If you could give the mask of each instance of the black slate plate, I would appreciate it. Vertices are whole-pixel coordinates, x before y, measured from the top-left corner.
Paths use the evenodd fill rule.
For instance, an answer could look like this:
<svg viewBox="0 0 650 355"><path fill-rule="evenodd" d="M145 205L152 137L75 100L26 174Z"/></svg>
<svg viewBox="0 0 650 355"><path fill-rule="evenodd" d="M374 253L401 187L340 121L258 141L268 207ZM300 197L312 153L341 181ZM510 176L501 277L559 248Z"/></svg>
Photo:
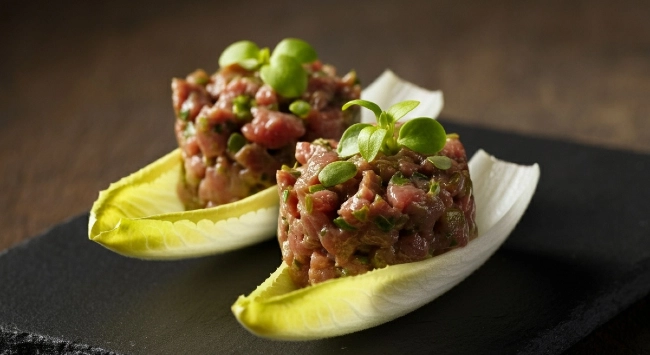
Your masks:
<svg viewBox="0 0 650 355"><path fill-rule="evenodd" d="M0 350L97 353L111 352L141 354L212 353L270 354L349 353L457 354L462 353L559 353L650 291L650 187L650 156L446 124L447 130L460 133L470 155L479 147L503 159L526 164L538 162L543 170L537 192L526 214L503 247L486 264L458 286L431 303L393 322L351 335L318 341L291 343L256 338L239 326L229 308L239 295L249 293L275 269L281 260L274 240L231 253L191 260L168 262L148 262L121 257L87 240L87 216L80 216L0 255L0 327L2 331Z"/></svg>

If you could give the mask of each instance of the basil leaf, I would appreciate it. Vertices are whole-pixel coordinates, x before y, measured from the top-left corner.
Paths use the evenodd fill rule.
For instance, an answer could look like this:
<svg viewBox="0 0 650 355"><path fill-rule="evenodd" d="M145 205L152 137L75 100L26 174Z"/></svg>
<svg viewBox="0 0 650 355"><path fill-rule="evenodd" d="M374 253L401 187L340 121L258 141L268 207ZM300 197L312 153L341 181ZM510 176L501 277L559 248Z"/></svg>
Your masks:
<svg viewBox="0 0 650 355"><path fill-rule="evenodd" d="M273 51L272 58L273 56L286 55L292 57L301 64L314 62L318 57L316 52L311 45L304 41L296 38L287 38L278 43Z"/></svg>
<svg viewBox="0 0 650 355"><path fill-rule="evenodd" d="M374 126L369 126L362 129L359 134L358 138L358 142L359 150L361 154L366 161L371 162L376 156L381 149L384 142L384 139L388 133L386 129L378 128Z"/></svg>
<svg viewBox="0 0 650 355"><path fill-rule="evenodd" d="M407 121L400 129L397 143L421 154L430 155L437 153L445 146L446 140L446 134L444 129L440 123L433 119L424 117L420 117Z"/></svg>
<svg viewBox="0 0 650 355"><path fill-rule="evenodd" d="M343 134L340 140L339 144L337 148L337 152L341 158L346 158L352 156L359 153L358 136L360 131L366 127L372 126L370 124L362 123L356 123L347 128Z"/></svg>
<svg viewBox="0 0 650 355"><path fill-rule="evenodd" d="M262 66L260 73L262 80L273 88L277 93L286 98L291 98L300 96L307 88L308 80L307 73L300 63L291 57L285 55L271 56L269 65Z"/></svg>
<svg viewBox="0 0 650 355"><path fill-rule="evenodd" d="M218 62L221 67L225 67L237 63L251 63L250 59L257 61L258 54L260 50L258 46L253 42L244 40L236 42L228 46L221 54Z"/></svg>
<svg viewBox="0 0 650 355"><path fill-rule="evenodd" d="M407 100L395 104L390 107L387 112L388 115L391 120L391 123L397 122L408 113L417 107L420 103L419 101L411 100Z"/></svg>
<svg viewBox="0 0 650 355"><path fill-rule="evenodd" d="M329 187L337 185L342 183L354 177L357 173L357 168L355 164L351 162L343 161L337 161L331 163L327 165L319 172L318 177L321 184L325 187Z"/></svg>
<svg viewBox="0 0 650 355"><path fill-rule="evenodd" d="M349 107L353 105L358 105L366 108L370 110L374 113L377 118L381 115L382 111L380 107L376 104L372 102L365 100L358 99L356 100L352 100L343 105L342 110L346 110Z"/></svg>

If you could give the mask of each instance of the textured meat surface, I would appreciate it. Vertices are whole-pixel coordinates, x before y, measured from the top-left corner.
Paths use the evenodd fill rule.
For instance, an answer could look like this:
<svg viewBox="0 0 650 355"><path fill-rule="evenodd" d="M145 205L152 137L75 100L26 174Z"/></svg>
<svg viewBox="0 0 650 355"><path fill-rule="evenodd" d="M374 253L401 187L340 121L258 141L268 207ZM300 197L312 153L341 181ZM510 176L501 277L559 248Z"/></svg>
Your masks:
<svg viewBox="0 0 650 355"><path fill-rule="evenodd" d="M278 235L284 261L289 265L294 282L302 287L334 278L359 274L389 265L422 260L465 245L478 234L475 219L475 207L465 151L457 137L449 137L443 150L437 154L451 158L451 167L445 170L437 168L424 156L403 147L395 156L379 156L370 164L358 155L348 159L357 166L357 175L341 184L324 189L318 179L318 174L324 166L339 159L331 143L312 144L302 142L297 145L296 158L303 165L295 169L284 169L277 172L278 187L281 198Z"/></svg>
<svg viewBox="0 0 650 355"><path fill-rule="evenodd" d="M262 81L258 72L246 70L235 64L221 69L211 76L202 70L196 70L184 79L176 78L172 80L172 104L176 116L175 133L183 158L183 173L178 189L179 195L188 209L208 207L236 201L275 184L275 172L283 165L293 165L295 161L295 146L298 141L310 141L318 138L339 139L344 130L359 119L359 108L340 110L345 102L360 98L360 87L353 72L340 78L333 67L317 61L304 66L309 76L307 90L301 97L290 99L282 97ZM298 99L308 102L310 109L304 117L298 117L289 111L289 104Z"/></svg>

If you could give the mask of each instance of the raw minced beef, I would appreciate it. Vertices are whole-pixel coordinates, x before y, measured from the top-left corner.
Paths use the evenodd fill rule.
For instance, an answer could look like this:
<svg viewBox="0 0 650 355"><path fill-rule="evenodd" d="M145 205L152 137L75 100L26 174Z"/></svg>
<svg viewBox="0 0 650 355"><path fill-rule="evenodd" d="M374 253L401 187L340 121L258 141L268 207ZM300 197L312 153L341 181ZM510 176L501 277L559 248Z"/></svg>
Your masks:
<svg viewBox="0 0 650 355"><path fill-rule="evenodd" d="M183 79L174 78L172 82L173 105L176 116L175 133L183 158L183 174L178 187L179 195L188 209L208 207L236 201L275 184L275 172L284 164L293 165L296 142L303 140L310 141L320 137L338 139L348 126L358 121L359 115L358 108L341 111L344 102L360 98L360 86L353 71L342 77L337 76L334 68L317 61L304 66L308 74L308 87L301 97L290 99L282 97L262 81L258 71L248 71L235 64L221 69L210 77L204 70L197 70ZM310 109L305 117L299 118L288 110L289 104L298 99L308 102Z"/></svg>
<svg viewBox="0 0 650 355"><path fill-rule="evenodd" d="M356 176L341 184L325 189L318 179L319 171L329 163L340 160L335 150L336 141L297 144L296 157L301 166L295 169L284 168L276 173L281 202L278 231L278 237L284 260L288 265L294 283L301 287L344 276L360 274L389 265L422 260L465 245L478 234L475 219L475 205L464 147L456 136L449 136L443 150L437 154L449 157L452 163L450 168L443 170L436 167L425 156L403 147L395 156L379 156L369 164L359 155L349 158L358 167Z"/></svg>

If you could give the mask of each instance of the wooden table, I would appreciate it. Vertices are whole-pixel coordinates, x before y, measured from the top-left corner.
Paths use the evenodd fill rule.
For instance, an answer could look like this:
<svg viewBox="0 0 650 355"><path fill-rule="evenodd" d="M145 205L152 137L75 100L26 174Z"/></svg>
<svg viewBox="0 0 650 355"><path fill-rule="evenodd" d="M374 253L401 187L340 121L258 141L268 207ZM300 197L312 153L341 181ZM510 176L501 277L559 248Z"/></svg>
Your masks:
<svg viewBox="0 0 650 355"><path fill-rule="evenodd" d="M0 4L0 161L0 251L8 248L73 216L87 212L100 190L174 148L173 117L170 100L170 79L201 67L210 72L217 69L217 59L223 47L238 39L250 39L269 47L286 37L300 37L312 43L322 59L344 70L355 68L366 85L387 67L418 85L445 91L444 117L455 122L618 149L650 153L650 25L650 4L637 1L518 2L391 1L299 3L283 0L273 2L207 1L135 3L121 0L103 3L83 2L8 1ZM611 350L650 351L650 295L570 350L575 353L597 349L605 353Z"/></svg>

